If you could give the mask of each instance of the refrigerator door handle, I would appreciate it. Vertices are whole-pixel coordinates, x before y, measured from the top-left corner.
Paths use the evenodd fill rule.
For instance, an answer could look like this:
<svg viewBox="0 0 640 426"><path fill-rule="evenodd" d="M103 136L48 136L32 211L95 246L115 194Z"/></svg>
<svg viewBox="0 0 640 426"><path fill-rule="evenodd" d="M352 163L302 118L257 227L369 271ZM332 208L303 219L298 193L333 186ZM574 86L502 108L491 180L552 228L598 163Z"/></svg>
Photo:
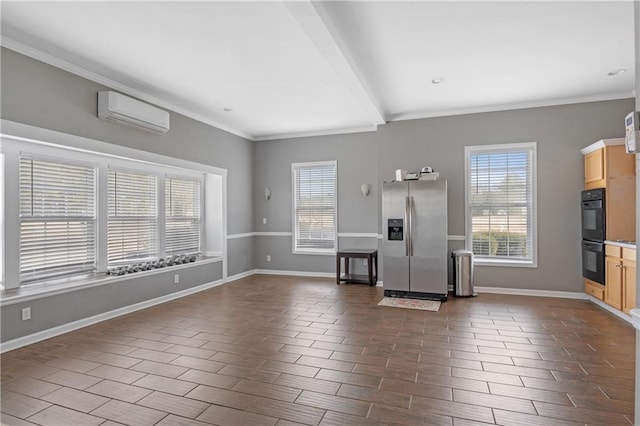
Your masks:
<svg viewBox="0 0 640 426"><path fill-rule="evenodd" d="M413 198L411 195L409 198L409 256L413 257L413 202Z"/></svg>
<svg viewBox="0 0 640 426"><path fill-rule="evenodd" d="M405 256L410 256L410 241L411 237L410 216L410 198L408 195L405 199L405 228L406 226L405 235Z"/></svg>

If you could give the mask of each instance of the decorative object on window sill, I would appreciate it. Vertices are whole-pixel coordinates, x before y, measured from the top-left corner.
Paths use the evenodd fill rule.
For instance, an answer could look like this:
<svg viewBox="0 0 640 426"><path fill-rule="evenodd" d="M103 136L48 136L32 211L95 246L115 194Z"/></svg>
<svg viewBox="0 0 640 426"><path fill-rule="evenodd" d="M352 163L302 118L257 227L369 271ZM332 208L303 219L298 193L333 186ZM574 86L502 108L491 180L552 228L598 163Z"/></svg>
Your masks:
<svg viewBox="0 0 640 426"><path fill-rule="evenodd" d="M264 192L265 200L270 200L272 193L271 189L269 187L265 187Z"/></svg>
<svg viewBox="0 0 640 426"><path fill-rule="evenodd" d="M183 264L195 262L197 259L197 255L177 255L162 259L123 266L112 268L107 270L107 275L119 276L137 272L163 268Z"/></svg>
<svg viewBox="0 0 640 426"><path fill-rule="evenodd" d="M368 184L362 184L361 188L360 188L364 196L367 197L370 193L370 185Z"/></svg>

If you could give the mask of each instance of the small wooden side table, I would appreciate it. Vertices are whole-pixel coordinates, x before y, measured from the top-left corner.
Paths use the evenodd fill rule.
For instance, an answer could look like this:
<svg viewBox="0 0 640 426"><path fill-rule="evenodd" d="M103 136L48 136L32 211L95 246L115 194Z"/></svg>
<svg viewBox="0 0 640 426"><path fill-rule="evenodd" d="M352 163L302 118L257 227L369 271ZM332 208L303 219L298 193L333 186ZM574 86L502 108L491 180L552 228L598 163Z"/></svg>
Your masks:
<svg viewBox="0 0 640 426"><path fill-rule="evenodd" d="M371 286L375 286L377 282L378 272L378 263L377 250L373 249L344 249L336 252L336 284L340 284L341 280L347 283L355 283L368 284ZM362 258L367 259L368 275L358 274L350 274L350 258ZM341 275L341 259L344 258L345 270L345 275Z"/></svg>

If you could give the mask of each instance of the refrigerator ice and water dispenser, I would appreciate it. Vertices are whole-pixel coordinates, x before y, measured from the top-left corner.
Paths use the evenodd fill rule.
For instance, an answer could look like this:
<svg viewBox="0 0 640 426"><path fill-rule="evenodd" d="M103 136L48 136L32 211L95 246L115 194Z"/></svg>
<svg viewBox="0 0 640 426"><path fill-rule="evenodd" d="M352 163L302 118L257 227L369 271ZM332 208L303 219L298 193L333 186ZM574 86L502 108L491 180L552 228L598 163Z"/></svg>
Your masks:
<svg viewBox="0 0 640 426"><path fill-rule="evenodd" d="M403 239L404 230L403 223L403 219L388 219L388 241L402 241Z"/></svg>

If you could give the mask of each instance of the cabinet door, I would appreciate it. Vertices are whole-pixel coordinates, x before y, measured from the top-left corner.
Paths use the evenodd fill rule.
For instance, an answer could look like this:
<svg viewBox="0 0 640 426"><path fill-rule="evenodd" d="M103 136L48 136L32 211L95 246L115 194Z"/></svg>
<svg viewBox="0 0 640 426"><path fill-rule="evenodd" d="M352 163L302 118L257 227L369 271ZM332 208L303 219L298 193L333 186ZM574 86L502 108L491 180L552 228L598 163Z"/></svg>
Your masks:
<svg viewBox="0 0 640 426"><path fill-rule="evenodd" d="M605 257L605 302L618 310L622 310L622 284L623 274L622 263L619 258L609 257Z"/></svg>
<svg viewBox="0 0 640 426"><path fill-rule="evenodd" d="M629 315L631 309L635 308L636 296L636 262L629 261L625 260L623 263L623 268L624 278L623 282L624 286L623 299L623 311Z"/></svg>
<svg viewBox="0 0 640 426"><path fill-rule="evenodd" d="M604 179L604 149L598 149L598 150L585 155L584 159L585 175L585 184L603 179Z"/></svg>

